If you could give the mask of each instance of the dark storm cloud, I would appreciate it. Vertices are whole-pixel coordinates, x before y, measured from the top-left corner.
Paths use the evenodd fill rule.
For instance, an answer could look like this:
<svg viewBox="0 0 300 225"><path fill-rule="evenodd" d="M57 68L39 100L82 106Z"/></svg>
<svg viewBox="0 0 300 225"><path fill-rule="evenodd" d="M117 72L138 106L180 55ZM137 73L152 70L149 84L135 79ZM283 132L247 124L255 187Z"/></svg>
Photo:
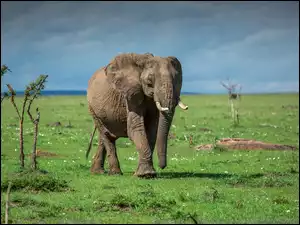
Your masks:
<svg viewBox="0 0 300 225"><path fill-rule="evenodd" d="M50 75L47 85L48 89L86 89L88 79L95 70L104 65L119 52L150 52L161 56L175 55L182 63L184 74L183 91L193 91L206 92L224 91L219 84L219 80L225 80L228 76L245 86L245 91L268 91L297 90L299 86L298 74L299 70L299 6L297 2L97 2L80 1L76 2L1 2L1 45L2 63L7 63L14 73L5 77L2 83L11 82L17 89L21 89L27 83L41 73L46 73Z"/></svg>

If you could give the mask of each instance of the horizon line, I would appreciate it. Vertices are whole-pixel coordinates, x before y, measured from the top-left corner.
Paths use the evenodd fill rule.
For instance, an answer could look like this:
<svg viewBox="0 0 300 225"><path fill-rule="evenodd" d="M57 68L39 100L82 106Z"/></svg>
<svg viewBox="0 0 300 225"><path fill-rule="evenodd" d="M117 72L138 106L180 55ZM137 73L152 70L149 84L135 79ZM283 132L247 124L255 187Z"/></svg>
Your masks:
<svg viewBox="0 0 300 225"><path fill-rule="evenodd" d="M241 93L241 95L245 95L245 94L249 95L253 94L257 95L258 94L299 94L299 91L283 91L279 92L247 92ZM214 95L219 94L224 95L229 93L225 92L197 92L185 91L181 91L182 95L183 94L187 93L185 94L202 95L206 95L204 94L210 95ZM87 92L87 90L71 89L67 90L43 90L40 92L54 92L52 93L59 92L67 93L74 92ZM22 94L26 91L22 90L16 90L16 95L21 94ZM5 92L1 92L1 95L5 94L3 93Z"/></svg>

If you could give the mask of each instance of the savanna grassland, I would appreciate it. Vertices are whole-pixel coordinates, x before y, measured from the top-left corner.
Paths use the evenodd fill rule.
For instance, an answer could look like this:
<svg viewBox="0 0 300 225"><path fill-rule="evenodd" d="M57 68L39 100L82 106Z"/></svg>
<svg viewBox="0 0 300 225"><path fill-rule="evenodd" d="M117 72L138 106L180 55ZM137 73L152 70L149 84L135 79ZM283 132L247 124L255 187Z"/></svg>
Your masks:
<svg viewBox="0 0 300 225"><path fill-rule="evenodd" d="M1 221L4 222L5 198L8 182L12 180L10 223L197 223L261 223L299 223L299 151L249 150L237 150L219 149L196 151L194 147L200 144L213 143L220 138L231 137L249 138L279 144L295 145L299 150L299 94L244 95L240 107L240 126L233 126L232 124L226 95L219 95L182 96L183 101L189 106L189 111L183 111L177 108L168 145L168 166L164 170L158 169L156 150L154 157L154 164L159 176L155 179L140 179L132 176L137 166L137 153L133 144L126 138L117 140L117 148L123 176L93 175L89 171L91 160L97 149L97 134L94 138L92 150L89 159L84 158L93 125L92 120L87 111L86 96L40 97L32 108L38 105L41 115L37 148L48 155L38 157L38 165L41 171L36 173L20 172L19 163L19 132L17 115L9 100L4 100L1 107ZM33 126L26 115L24 126L24 141L26 157L26 167L29 167L33 141ZM56 122L61 122L62 126L46 126ZM20 107L20 97L16 100ZM192 134L192 143L188 140ZM70 122L71 126L65 127Z"/></svg>

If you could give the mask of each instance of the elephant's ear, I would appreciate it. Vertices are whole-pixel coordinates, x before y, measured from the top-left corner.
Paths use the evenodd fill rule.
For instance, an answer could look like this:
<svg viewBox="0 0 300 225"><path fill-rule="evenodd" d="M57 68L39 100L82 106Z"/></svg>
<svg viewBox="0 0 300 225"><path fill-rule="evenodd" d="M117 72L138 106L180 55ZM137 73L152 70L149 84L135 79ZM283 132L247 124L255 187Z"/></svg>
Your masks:
<svg viewBox="0 0 300 225"><path fill-rule="evenodd" d="M173 80L177 96L180 96L180 94L182 86L182 67L180 62L176 57L172 56L169 56L167 57L170 62L172 66L175 70L177 72L173 73Z"/></svg>
<svg viewBox="0 0 300 225"><path fill-rule="evenodd" d="M182 69L180 61L175 57L173 56L168 56L168 58L172 65L175 69L177 72L181 74L182 73Z"/></svg>
<svg viewBox="0 0 300 225"><path fill-rule="evenodd" d="M137 65L134 59L134 54L123 54L116 57L106 66L104 70L107 78L107 81L111 84L113 88L120 92L120 93L126 97L126 99L135 105L139 105L143 101L144 95L141 83L140 82L141 66Z"/></svg>

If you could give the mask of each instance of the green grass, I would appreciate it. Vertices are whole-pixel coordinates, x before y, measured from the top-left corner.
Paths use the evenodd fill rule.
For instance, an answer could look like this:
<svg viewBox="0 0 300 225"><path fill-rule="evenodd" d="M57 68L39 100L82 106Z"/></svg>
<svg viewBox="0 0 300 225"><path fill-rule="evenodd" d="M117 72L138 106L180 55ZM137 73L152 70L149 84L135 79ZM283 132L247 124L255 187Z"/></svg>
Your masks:
<svg viewBox="0 0 300 225"><path fill-rule="evenodd" d="M123 176L90 175L91 156L96 152L98 137L94 137L92 153L89 160L85 161L85 153L93 126L92 120L87 110L86 97L82 96L62 97L41 97L32 108L38 104L41 116L37 149L58 154L54 157L38 157L38 164L43 173L20 172L19 161L18 121L13 107L8 100L2 103L1 116L1 221L4 221L5 198L8 182L12 181L10 223L193 223L195 219L199 223L299 223L299 151L256 151L216 149L212 151L195 151L194 145L214 143L217 138L232 137L240 137L281 144L287 144L299 147L299 94L280 94L276 95L244 95L240 107L240 126L232 126L226 95L182 96L183 101L189 106L188 112L177 109L171 129L172 137L169 141L168 154L168 167L163 170L159 170L155 151L154 162L158 175L158 179L140 179L132 176L137 166L137 153L133 144L127 139L118 139L117 146ZM29 167L33 141L33 126L26 116L24 135L26 159L26 167ZM63 127L50 127L45 124L57 122L62 122ZM189 144L189 135L193 135L193 146ZM69 119L73 127L66 128ZM293 104L296 108L282 108ZM211 130L204 131L200 128L207 128Z"/></svg>

